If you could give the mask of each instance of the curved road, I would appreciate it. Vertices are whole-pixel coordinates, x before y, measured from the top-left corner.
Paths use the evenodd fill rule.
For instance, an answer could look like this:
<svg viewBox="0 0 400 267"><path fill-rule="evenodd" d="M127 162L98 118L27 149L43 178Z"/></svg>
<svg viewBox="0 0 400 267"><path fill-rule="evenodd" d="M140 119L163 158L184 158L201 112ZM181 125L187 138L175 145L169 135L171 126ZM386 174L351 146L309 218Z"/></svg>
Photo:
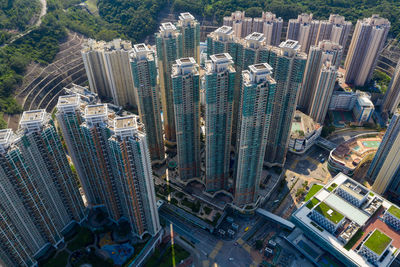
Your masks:
<svg viewBox="0 0 400 267"><path fill-rule="evenodd" d="M4 47L12 43L22 37L30 33L32 30L41 25L42 19L43 16L47 14L47 4L46 0L39 0L41 5L41 10L38 19L34 25L35 26L31 26L29 29L22 33L20 33L11 38L9 42L0 46L0 47Z"/></svg>
<svg viewBox="0 0 400 267"><path fill-rule="evenodd" d="M41 22L42 22L41 18L45 15L46 15L47 11L47 4L46 0L40 0L41 6L42 6L39 17L36 23L35 22L35 26L40 26Z"/></svg>

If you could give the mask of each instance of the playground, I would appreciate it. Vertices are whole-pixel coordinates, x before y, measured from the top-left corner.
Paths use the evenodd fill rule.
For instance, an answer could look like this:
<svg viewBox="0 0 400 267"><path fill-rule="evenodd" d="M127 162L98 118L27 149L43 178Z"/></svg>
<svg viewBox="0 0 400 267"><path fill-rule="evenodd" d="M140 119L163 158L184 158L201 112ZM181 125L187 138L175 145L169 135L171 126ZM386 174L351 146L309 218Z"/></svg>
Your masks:
<svg viewBox="0 0 400 267"><path fill-rule="evenodd" d="M126 261L134 252L134 248L129 243L125 243L120 245L119 244L111 245L106 245L102 247L102 250L106 252L108 255L113 261L115 265L121 265L126 262Z"/></svg>

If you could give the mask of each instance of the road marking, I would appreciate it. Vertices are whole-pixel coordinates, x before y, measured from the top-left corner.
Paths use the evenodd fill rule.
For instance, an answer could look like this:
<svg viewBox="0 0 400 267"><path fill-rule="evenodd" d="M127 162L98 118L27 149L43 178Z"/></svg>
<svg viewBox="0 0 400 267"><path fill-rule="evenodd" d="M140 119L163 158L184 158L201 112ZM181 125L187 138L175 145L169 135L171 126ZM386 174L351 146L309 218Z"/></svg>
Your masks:
<svg viewBox="0 0 400 267"><path fill-rule="evenodd" d="M203 267L209 267L210 265L209 266L209 261L207 260L205 260L201 263L203 263Z"/></svg>
<svg viewBox="0 0 400 267"><path fill-rule="evenodd" d="M237 240L237 242L240 246L241 245L244 243L243 238L242 240L241 238Z"/></svg>
<svg viewBox="0 0 400 267"><path fill-rule="evenodd" d="M249 253L251 252L251 247L247 244L246 243L241 246Z"/></svg>
<svg viewBox="0 0 400 267"><path fill-rule="evenodd" d="M221 241L219 241L216 245L213 251L211 252L210 257L211 259L215 259L215 258L219 251L222 247L223 246L223 242Z"/></svg>

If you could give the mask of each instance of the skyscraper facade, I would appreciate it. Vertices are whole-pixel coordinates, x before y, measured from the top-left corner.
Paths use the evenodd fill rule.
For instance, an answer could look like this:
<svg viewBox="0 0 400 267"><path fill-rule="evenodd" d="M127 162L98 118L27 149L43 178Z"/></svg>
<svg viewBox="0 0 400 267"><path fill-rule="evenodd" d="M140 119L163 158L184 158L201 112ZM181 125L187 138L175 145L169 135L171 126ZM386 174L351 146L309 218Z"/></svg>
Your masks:
<svg viewBox="0 0 400 267"><path fill-rule="evenodd" d="M113 111L106 105L95 101L87 103L79 94L60 96L57 107L57 116L67 147L75 166L90 206L104 206L111 219L117 222L127 220L130 224L132 233L140 237L146 232L154 235L159 227L158 217L154 222L156 212L154 192L149 152L146 137L142 130L143 126L138 126L136 117L117 117Z"/></svg>
<svg viewBox="0 0 400 267"><path fill-rule="evenodd" d="M312 118L319 123L323 123L333 90L337 73L337 69L340 65L342 54L342 47L336 43L326 40L320 42L318 46L311 46L307 61L302 87L299 93L299 97L297 103L298 108L310 115L310 111L313 110Z"/></svg>
<svg viewBox="0 0 400 267"><path fill-rule="evenodd" d="M245 12L240 11L236 11L232 13L230 17L224 17L223 19L223 23L225 26L229 26L233 29L235 36L239 38L243 38L253 32L252 27L253 19L245 16Z"/></svg>
<svg viewBox="0 0 400 267"><path fill-rule="evenodd" d="M119 202L121 202L123 215L129 222L133 232L141 238L146 232L154 236L161 229L156 202L151 162L145 133L139 128L136 117L132 116L116 117L113 122L113 136L108 140L111 154L111 164L114 176L120 185L118 194Z"/></svg>
<svg viewBox="0 0 400 267"><path fill-rule="evenodd" d="M283 19L280 17L277 18L276 15L270 12L262 12L262 17L260 18L253 18L252 32L256 32L263 33L264 35L266 44L269 45L277 46L280 44L281 40L282 31L283 25Z"/></svg>
<svg viewBox="0 0 400 267"><path fill-rule="evenodd" d="M178 59L172 68L172 76L173 100L175 116L177 141L178 169L180 179L184 181L193 178L199 178L201 174L200 141L200 77L197 62L192 58L181 58L183 59Z"/></svg>
<svg viewBox="0 0 400 267"><path fill-rule="evenodd" d="M236 157L234 195L234 205L241 206L255 202L258 196L259 185L260 181L268 133L271 126L272 115L276 90L276 83L271 77L272 67L264 63L249 66L249 70L243 71L243 80L241 96L239 134Z"/></svg>
<svg viewBox="0 0 400 267"><path fill-rule="evenodd" d="M369 18L365 18L361 20L358 20L355 28L344 66L346 71L345 78L346 83L353 84L356 86L364 86L366 82L370 81L372 75L377 63L378 57L385 43L390 27L390 22L386 19L379 17L379 15L373 15Z"/></svg>
<svg viewBox="0 0 400 267"><path fill-rule="evenodd" d="M321 41L328 40L332 42L341 45L344 49L346 46L347 40L351 30L352 22L346 21L344 17L336 14L331 14L328 20L314 20L312 14L307 14L303 13L303 14L298 15L298 18L289 20L288 28L287 33L287 39L297 40L301 46L301 51L308 53L311 46L318 45Z"/></svg>
<svg viewBox="0 0 400 267"><path fill-rule="evenodd" d="M232 57L228 53L210 55L210 60L206 62L205 84L206 104L206 112L205 116L206 126L206 179L205 177L206 190L210 192L215 192L219 190L227 190L230 166L230 153L232 130L233 104L235 74Z"/></svg>
<svg viewBox="0 0 400 267"><path fill-rule="evenodd" d="M129 53L131 52L132 46L130 42L119 39L112 40L114 41L109 42L90 40L85 44L82 51L82 55L91 90L96 93L102 98L112 97L114 104L127 107L137 108L137 94L134 88L130 64L129 61Z"/></svg>
<svg viewBox="0 0 400 267"><path fill-rule="evenodd" d="M268 64L273 68L273 72L272 76L276 82L276 91L272 113L271 127L269 129L265 154L265 163L269 165L283 165L285 160L294 112L296 108L297 95L302 83L307 57L306 53L300 52L299 42L288 40L281 43L279 47L270 47Z"/></svg>
<svg viewBox="0 0 400 267"><path fill-rule="evenodd" d="M162 100L163 121L165 137L166 141L172 143L176 143L175 117L174 112L172 89L171 71L176 59L181 58L183 54L182 41L182 35L170 21L166 23L161 23L160 30L156 35L156 46L158 63L159 73L160 88Z"/></svg>
<svg viewBox="0 0 400 267"><path fill-rule="evenodd" d="M132 72L135 87L138 94L138 106L140 118L144 125L145 126L150 156L152 160L164 160L165 156L160 109L160 101L158 93L157 72L155 61L156 61L154 52L149 49L145 44L138 44L133 46L133 51L130 56Z"/></svg>
<svg viewBox="0 0 400 267"><path fill-rule="evenodd" d="M84 42L81 52L84 65L89 84L90 90L98 95L101 99L112 99L113 95L111 90L106 66L104 57L104 53L101 52L106 44L106 42L102 41L97 41L90 38L85 44Z"/></svg>
<svg viewBox="0 0 400 267"><path fill-rule="evenodd" d="M390 82L383 101L381 110L385 113L389 115L390 115L394 114L397 110L400 103L400 62L399 60L395 69L394 73Z"/></svg>
<svg viewBox="0 0 400 267"><path fill-rule="evenodd" d="M234 98L234 102L232 132L233 133L232 140L232 144L236 146L239 135L238 126L240 113L239 108L241 101L241 87L242 71L247 69L251 65L258 63L262 63L267 62L269 51L265 43L265 36L261 33L253 32L247 36L243 39L237 39L236 53L235 57L236 59L235 64L236 74L235 83Z"/></svg>
<svg viewBox="0 0 400 267"><path fill-rule="evenodd" d="M388 128L369 168L367 174L374 182L372 188L373 191L379 194L384 194L388 190L395 192L399 197L400 193L400 157L398 156L400 152L400 116L397 112L392 118Z"/></svg>
<svg viewBox="0 0 400 267"><path fill-rule="evenodd" d="M49 116L44 110L24 111L20 123L20 129L16 135L10 129L0 130L0 215L1 221L0 226L0 249L1 263L7 266L32 266L36 264L36 258L46 252L50 245L56 246L63 241L63 235L67 233L72 225L77 222L81 222L85 217L85 207L76 182L62 146L61 141Z"/></svg>
<svg viewBox="0 0 400 267"><path fill-rule="evenodd" d="M314 15L310 14L303 13L299 15L297 19L290 19L288 23L287 36L286 35L287 40L295 40L299 42L300 48L302 52L308 53L310 46L314 44L317 38L319 27L320 24L318 20L313 20L313 16Z"/></svg>
<svg viewBox="0 0 400 267"><path fill-rule="evenodd" d="M186 12L180 14L177 26L182 35L182 42L183 48L182 53L182 57L193 57L197 63L200 63L200 24L190 13Z"/></svg>
<svg viewBox="0 0 400 267"><path fill-rule="evenodd" d="M352 27L352 23L350 21L346 21L344 17L337 14L331 14L327 21L322 22L328 25L325 27L320 27L318 35L318 39L314 45L320 44L318 43L325 40L330 40L331 42L336 43L342 46L343 50L346 48L347 44L348 37L350 33Z"/></svg>
<svg viewBox="0 0 400 267"><path fill-rule="evenodd" d="M237 46L239 45L237 41L238 39L234 34L232 27L228 26L223 26L210 33L207 37L207 53L208 59L212 55L216 54L225 53L229 53L234 61L237 62Z"/></svg>
<svg viewBox="0 0 400 267"><path fill-rule="evenodd" d="M244 38L250 34L254 32L263 33L266 39L266 44L271 45L279 45L280 43L282 33L283 21L279 16L277 19L276 15L270 12L262 12L262 16L258 18L254 18L246 17L244 12L238 11L232 13L230 17L224 17L223 22L224 26L229 26L233 28L234 34L237 38Z"/></svg>
<svg viewBox="0 0 400 267"><path fill-rule="evenodd" d="M309 116L315 121L322 124L324 122L328 109L328 108L334 88L337 75L337 69L332 65L330 61L326 61L321 67L315 86L310 101L310 105L308 111Z"/></svg>

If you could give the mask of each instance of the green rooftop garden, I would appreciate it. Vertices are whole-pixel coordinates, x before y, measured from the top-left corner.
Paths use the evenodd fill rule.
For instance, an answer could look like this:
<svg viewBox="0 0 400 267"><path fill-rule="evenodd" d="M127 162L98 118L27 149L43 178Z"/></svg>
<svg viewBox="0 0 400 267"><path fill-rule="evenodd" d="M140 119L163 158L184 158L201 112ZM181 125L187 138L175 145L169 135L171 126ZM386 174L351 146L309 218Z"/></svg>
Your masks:
<svg viewBox="0 0 400 267"><path fill-rule="evenodd" d="M392 240L392 239L383 233L376 229L373 233L367 240L364 244L364 245L372 251L376 253L377 255L381 255L390 243Z"/></svg>
<svg viewBox="0 0 400 267"><path fill-rule="evenodd" d="M310 203L307 203L306 207L310 209L311 209L319 203L319 200L315 198L313 198L308 202Z"/></svg>
<svg viewBox="0 0 400 267"><path fill-rule="evenodd" d="M313 197L323 186L318 184L314 184L310 189L305 198L305 201L307 201Z"/></svg>
<svg viewBox="0 0 400 267"><path fill-rule="evenodd" d="M390 212L391 214L399 219L400 219L400 209L393 205L388 209L389 214Z"/></svg>
<svg viewBox="0 0 400 267"><path fill-rule="evenodd" d="M339 223L344 217L343 215L332 208L323 202L322 202L317 206L316 206L314 210L315 210L335 224Z"/></svg>
<svg viewBox="0 0 400 267"><path fill-rule="evenodd" d="M337 186L337 184L336 183L332 183L330 187L328 189L329 191L333 191Z"/></svg>

